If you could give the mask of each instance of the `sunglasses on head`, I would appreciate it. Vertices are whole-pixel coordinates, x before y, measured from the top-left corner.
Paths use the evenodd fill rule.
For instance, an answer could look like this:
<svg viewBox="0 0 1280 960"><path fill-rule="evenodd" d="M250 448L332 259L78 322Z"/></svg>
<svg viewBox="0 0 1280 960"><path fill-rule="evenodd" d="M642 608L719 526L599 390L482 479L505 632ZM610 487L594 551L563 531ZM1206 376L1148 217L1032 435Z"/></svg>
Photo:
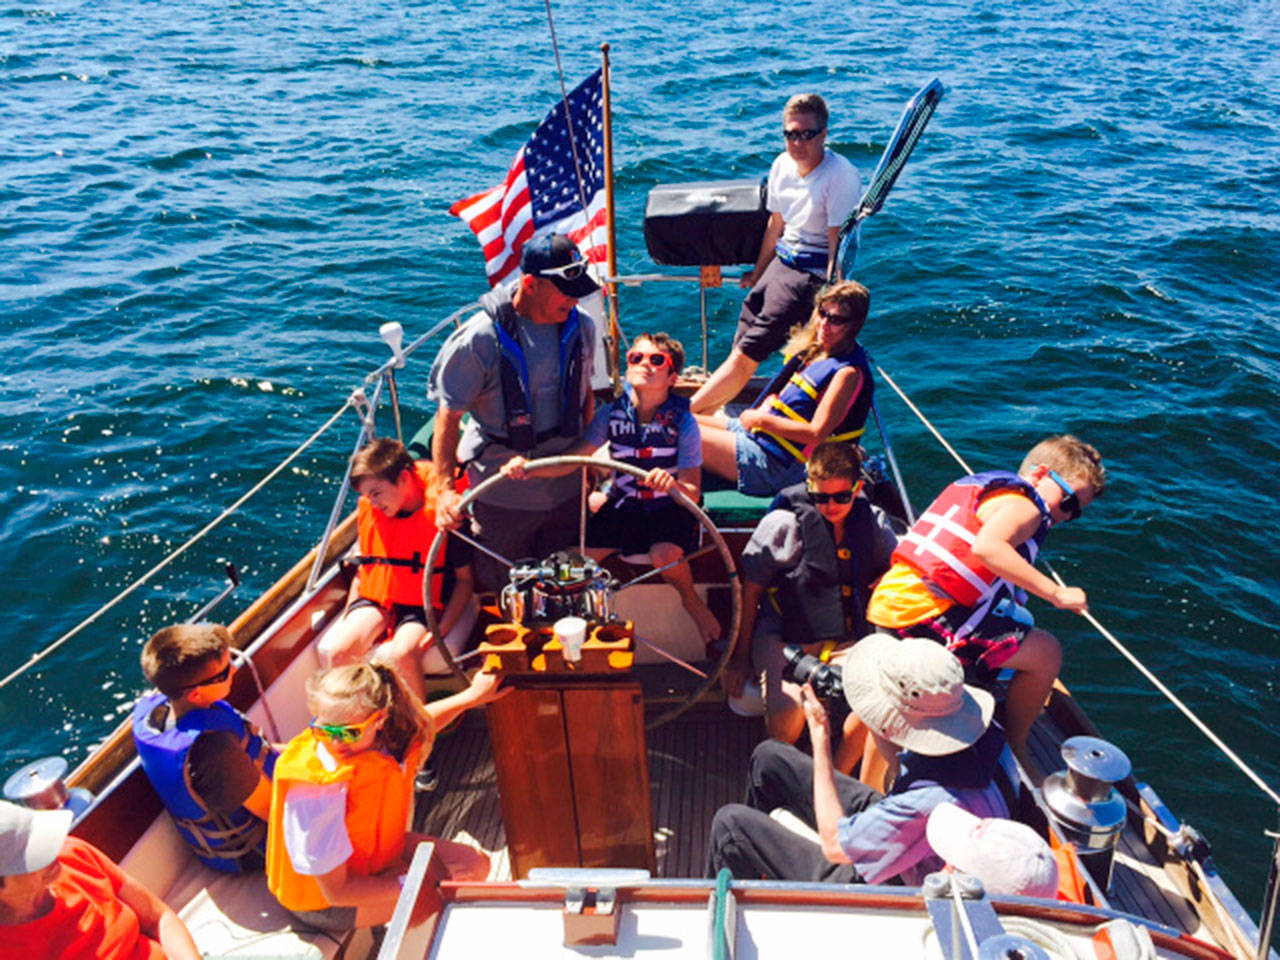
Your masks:
<svg viewBox="0 0 1280 960"><path fill-rule="evenodd" d="M654 368L661 368L668 362L668 358L665 354L659 353L644 353L639 351L635 351L627 354L626 358L629 365L638 365L647 360L650 366Z"/></svg>
<svg viewBox="0 0 1280 960"><path fill-rule="evenodd" d="M847 490L830 493L818 492L809 487L808 494L811 501L816 505L824 505L830 502L840 505L850 504L860 491L864 483L860 479L856 485Z"/></svg>
<svg viewBox="0 0 1280 960"><path fill-rule="evenodd" d="M383 714L379 711L371 715L362 722L351 724L321 724L313 717L308 726L316 740L326 740L339 744L349 744L354 743L361 739L370 726L382 718Z"/></svg>
<svg viewBox="0 0 1280 960"><path fill-rule="evenodd" d="M790 142L801 141L810 141L822 133L824 128L815 128L811 129L802 129L784 130L783 135L785 140Z"/></svg>
<svg viewBox="0 0 1280 960"><path fill-rule="evenodd" d="M818 312L820 317L827 322L834 325L846 325L854 321L852 317L834 310L830 310L822 307Z"/></svg>
<svg viewBox="0 0 1280 960"><path fill-rule="evenodd" d="M568 264L558 267L548 267L537 270L536 276L552 276L571 281L579 278L584 274L588 266L588 260L576 260Z"/></svg>
<svg viewBox="0 0 1280 960"><path fill-rule="evenodd" d="M1059 474L1050 468L1049 476L1061 489L1064 495L1059 505L1059 510L1066 515L1068 521L1078 519L1083 511L1077 494L1072 486Z"/></svg>
<svg viewBox="0 0 1280 960"><path fill-rule="evenodd" d="M216 673L204 679L178 688L178 692L187 692L205 686L217 684L226 680L230 675L234 665L229 660L227 665Z"/></svg>

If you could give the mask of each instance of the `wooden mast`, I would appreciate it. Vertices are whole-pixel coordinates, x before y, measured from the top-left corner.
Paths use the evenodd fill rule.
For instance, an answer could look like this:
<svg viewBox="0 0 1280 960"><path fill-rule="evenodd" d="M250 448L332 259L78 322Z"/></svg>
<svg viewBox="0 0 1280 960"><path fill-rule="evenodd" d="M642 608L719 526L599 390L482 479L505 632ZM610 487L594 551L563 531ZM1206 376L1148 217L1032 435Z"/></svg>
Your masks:
<svg viewBox="0 0 1280 960"><path fill-rule="evenodd" d="M603 131L605 169L607 248L607 271L610 278L617 277L616 236L611 116L609 43L602 43ZM606 282L606 298L609 314L609 345L607 358L615 397L621 393L620 331L617 290L616 282Z"/></svg>

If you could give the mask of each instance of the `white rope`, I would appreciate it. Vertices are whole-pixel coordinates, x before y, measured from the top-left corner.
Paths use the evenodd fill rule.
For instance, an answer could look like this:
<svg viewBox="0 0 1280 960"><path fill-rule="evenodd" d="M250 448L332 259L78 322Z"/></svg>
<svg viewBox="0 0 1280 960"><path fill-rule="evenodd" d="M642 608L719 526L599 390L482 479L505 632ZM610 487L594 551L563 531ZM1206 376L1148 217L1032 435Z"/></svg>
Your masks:
<svg viewBox="0 0 1280 960"><path fill-rule="evenodd" d="M0 681L0 689L36 665L120 603L207 535L237 510L300 455L338 420L351 404L349 399L336 413L277 466L197 533L87 618L30 658Z"/></svg>
<svg viewBox="0 0 1280 960"><path fill-rule="evenodd" d="M1251 781L1268 797L1280 807L1280 794L1272 788L1131 652L1088 611L1079 611L1082 616L1114 647ZM969 475L973 472L966 462L895 382L881 367L877 366L877 371L924 425ZM1050 576L1061 586L1067 585L1047 560L1044 564Z"/></svg>

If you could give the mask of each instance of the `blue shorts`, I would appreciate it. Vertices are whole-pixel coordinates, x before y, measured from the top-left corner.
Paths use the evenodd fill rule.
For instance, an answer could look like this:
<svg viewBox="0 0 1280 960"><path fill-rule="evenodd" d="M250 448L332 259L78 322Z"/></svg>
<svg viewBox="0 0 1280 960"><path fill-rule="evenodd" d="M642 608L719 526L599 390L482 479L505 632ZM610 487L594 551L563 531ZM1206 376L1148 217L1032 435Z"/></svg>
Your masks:
<svg viewBox="0 0 1280 960"><path fill-rule="evenodd" d="M755 437L741 425L739 418L728 418L726 427L735 436L735 457L738 473L737 487L740 492L753 496L774 496L784 488L804 481L806 477L805 464L789 456L781 457L772 453L759 444Z"/></svg>

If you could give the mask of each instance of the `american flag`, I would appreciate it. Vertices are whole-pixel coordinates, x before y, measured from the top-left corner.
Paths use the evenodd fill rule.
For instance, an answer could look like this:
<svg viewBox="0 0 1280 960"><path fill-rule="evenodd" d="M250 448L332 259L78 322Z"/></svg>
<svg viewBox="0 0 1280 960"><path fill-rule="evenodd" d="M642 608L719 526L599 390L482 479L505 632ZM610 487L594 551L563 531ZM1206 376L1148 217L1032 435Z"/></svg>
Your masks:
<svg viewBox="0 0 1280 960"><path fill-rule="evenodd" d="M572 120L572 146L563 101L556 104L517 153L504 181L484 192L458 201L450 207L450 213L464 220L482 244L490 286L499 284L518 269L520 250L532 236L556 231L570 236L588 259L602 263L606 258L606 220L604 190L602 80L599 68L568 95L569 114ZM586 197L585 213L581 197ZM577 179L580 166L582 183Z"/></svg>

